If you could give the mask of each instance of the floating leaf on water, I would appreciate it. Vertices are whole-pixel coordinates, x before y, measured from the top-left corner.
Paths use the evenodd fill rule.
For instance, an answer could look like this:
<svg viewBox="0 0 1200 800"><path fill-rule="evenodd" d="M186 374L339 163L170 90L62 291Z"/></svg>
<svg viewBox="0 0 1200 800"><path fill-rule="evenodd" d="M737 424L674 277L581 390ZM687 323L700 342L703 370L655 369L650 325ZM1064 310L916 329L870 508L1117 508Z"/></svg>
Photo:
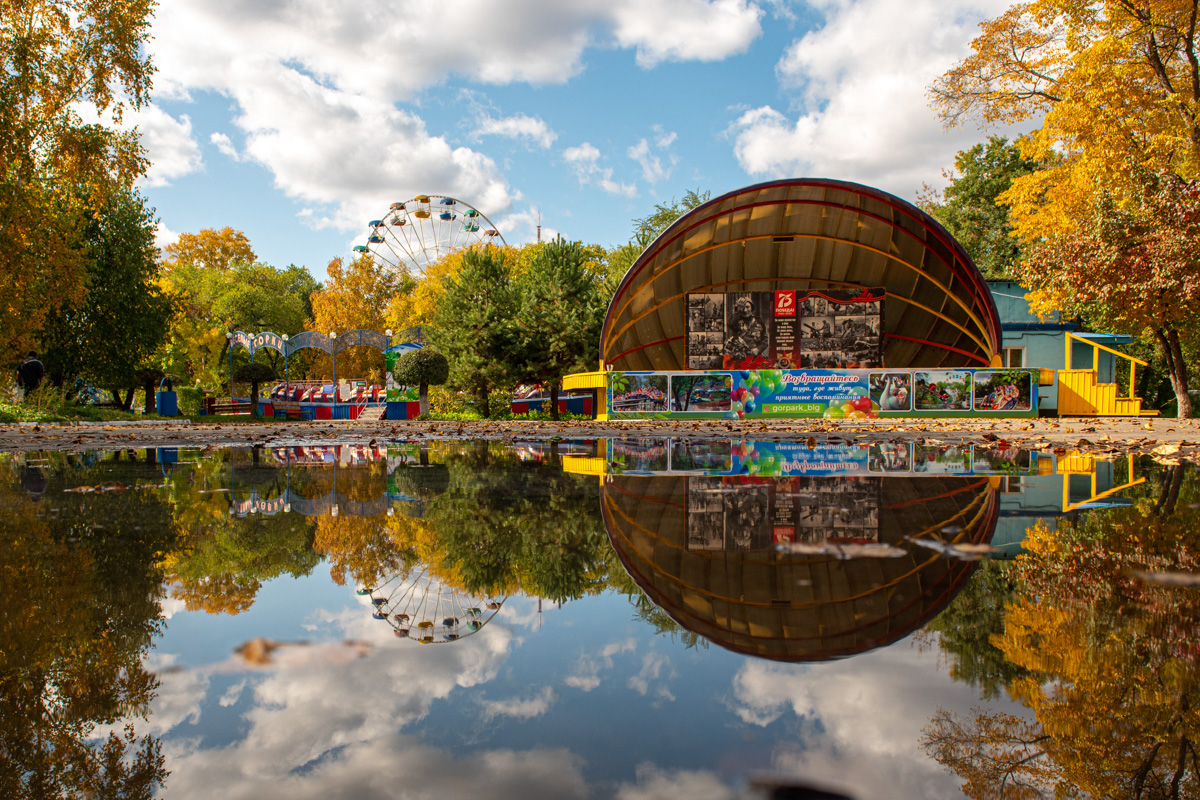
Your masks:
<svg viewBox="0 0 1200 800"><path fill-rule="evenodd" d="M971 561L980 560L983 556L1000 552L999 548L994 547L988 544L976 544L972 543L952 544L932 539L905 537L905 539L916 545L953 558Z"/></svg>
<svg viewBox="0 0 1200 800"><path fill-rule="evenodd" d="M797 555L831 556L843 560L857 558L893 558L905 556L909 553L904 549L881 543L861 544L840 544L822 543L818 544L802 543L781 543L776 545L778 552Z"/></svg>
<svg viewBox="0 0 1200 800"><path fill-rule="evenodd" d="M1131 570L1131 574L1136 578L1145 582L1174 587L1200 587L1200 574L1168 571L1156 572L1150 572L1138 570Z"/></svg>

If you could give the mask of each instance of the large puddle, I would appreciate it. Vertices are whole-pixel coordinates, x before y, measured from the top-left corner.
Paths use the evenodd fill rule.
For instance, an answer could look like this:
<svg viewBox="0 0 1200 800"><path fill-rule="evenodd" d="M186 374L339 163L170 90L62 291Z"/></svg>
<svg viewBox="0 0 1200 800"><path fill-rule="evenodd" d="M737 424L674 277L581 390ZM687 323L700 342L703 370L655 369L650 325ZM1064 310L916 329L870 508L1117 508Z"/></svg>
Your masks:
<svg viewBox="0 0 1200 800"><path fill-rule="evenodd" d="M737 798L757 779L822 786L858 798L1056 797L1196 797L1200 706L1200 483L1194 468L1160 456L1104 460L1059 452L923 445L633 439L512 443L462 441L336 447L24 453L0 456L0 720L0 797L157 796L176 798Z"/></svg>

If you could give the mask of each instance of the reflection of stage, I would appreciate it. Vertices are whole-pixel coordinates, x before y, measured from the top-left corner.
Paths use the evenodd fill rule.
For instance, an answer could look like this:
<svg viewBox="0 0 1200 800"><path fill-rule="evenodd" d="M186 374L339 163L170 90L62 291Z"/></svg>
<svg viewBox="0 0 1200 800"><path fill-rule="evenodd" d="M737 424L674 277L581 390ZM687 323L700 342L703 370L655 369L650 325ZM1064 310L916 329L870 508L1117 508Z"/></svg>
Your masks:
<svg viewBox="0 0 1200 800"><path fill-rule="evenodd" d="M720 479L720 492L708 491L714 479L680 476L614 475L602 485L602 513L607 530L623 565L646 594L684 627L732 651L778 660L813 661L839 658L887 645L917 630L945 607L974 570L974 563L946 557L914 545L909 539L980 544L990 542L999 515L994 478L982 476L862 477L855 479L806 478L799 487L793 479ZM899 557L847 558L783 554L774 542L811 541L876 542L904 549ZM826 530L809 530L795 514L805 508L807 493L822 494L819 481L841 482L824 493L826 506L839 509L838 492L860 507L856 514L828 516ZM700 510L704 519L689 519ZM744 512L757 504L758 512Z"/></svg>

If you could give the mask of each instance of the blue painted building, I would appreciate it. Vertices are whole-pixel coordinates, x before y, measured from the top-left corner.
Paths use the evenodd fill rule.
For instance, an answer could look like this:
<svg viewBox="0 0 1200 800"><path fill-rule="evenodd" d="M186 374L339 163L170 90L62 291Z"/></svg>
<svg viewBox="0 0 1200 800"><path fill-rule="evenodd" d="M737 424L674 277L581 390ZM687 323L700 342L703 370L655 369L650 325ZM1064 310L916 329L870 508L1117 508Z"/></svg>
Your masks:
<svg viewBox="0 0 1200 800"><path fill-rule="evenodd" d="M1116 355L1102 350L1096 351L1088 342L1111 348L1131 343L1134 337L1104 333L1081 333L1077 323L1063 320L1060 312L1054 312L1043 320L1032 311L1024 288L1012 281L987 281L1002 324L1002 357L1004 366L1018 368L1043 368L1057 371L1052 385L1040 386L1038 408L1053 414L1058 408L1058 370L1067 369L1066 356L1067 333L1085 341L1072 340L1071 365L1077 369L1095 367L1099 384L1116 382Z"/></svg>

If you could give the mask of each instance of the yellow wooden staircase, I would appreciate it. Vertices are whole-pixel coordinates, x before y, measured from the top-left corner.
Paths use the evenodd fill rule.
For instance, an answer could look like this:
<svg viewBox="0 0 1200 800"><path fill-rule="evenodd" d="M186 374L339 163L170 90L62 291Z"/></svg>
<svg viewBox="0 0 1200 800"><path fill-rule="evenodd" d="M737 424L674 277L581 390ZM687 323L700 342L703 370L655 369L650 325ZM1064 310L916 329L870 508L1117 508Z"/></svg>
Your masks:
<svg viewBox="0 0 1200 800"><path fill-rule="evenodd" d="M1113 349L1067 332L1066 337L1066 368L1058 371L1058 414L1065 416L1157 416L1159 412L1155 410L1142 410L1142 399L1131 395L1135 385L1135 371L1137 363L1147 367L1145 362ZM1130 397L1119 397L1117 383L1099 383L1098 378L1099 356L1100 349L1130 362ZM1092 366L1088 369L1074 369L1072 363L1072 341L1078 341L1093 348Z"/></svg>

